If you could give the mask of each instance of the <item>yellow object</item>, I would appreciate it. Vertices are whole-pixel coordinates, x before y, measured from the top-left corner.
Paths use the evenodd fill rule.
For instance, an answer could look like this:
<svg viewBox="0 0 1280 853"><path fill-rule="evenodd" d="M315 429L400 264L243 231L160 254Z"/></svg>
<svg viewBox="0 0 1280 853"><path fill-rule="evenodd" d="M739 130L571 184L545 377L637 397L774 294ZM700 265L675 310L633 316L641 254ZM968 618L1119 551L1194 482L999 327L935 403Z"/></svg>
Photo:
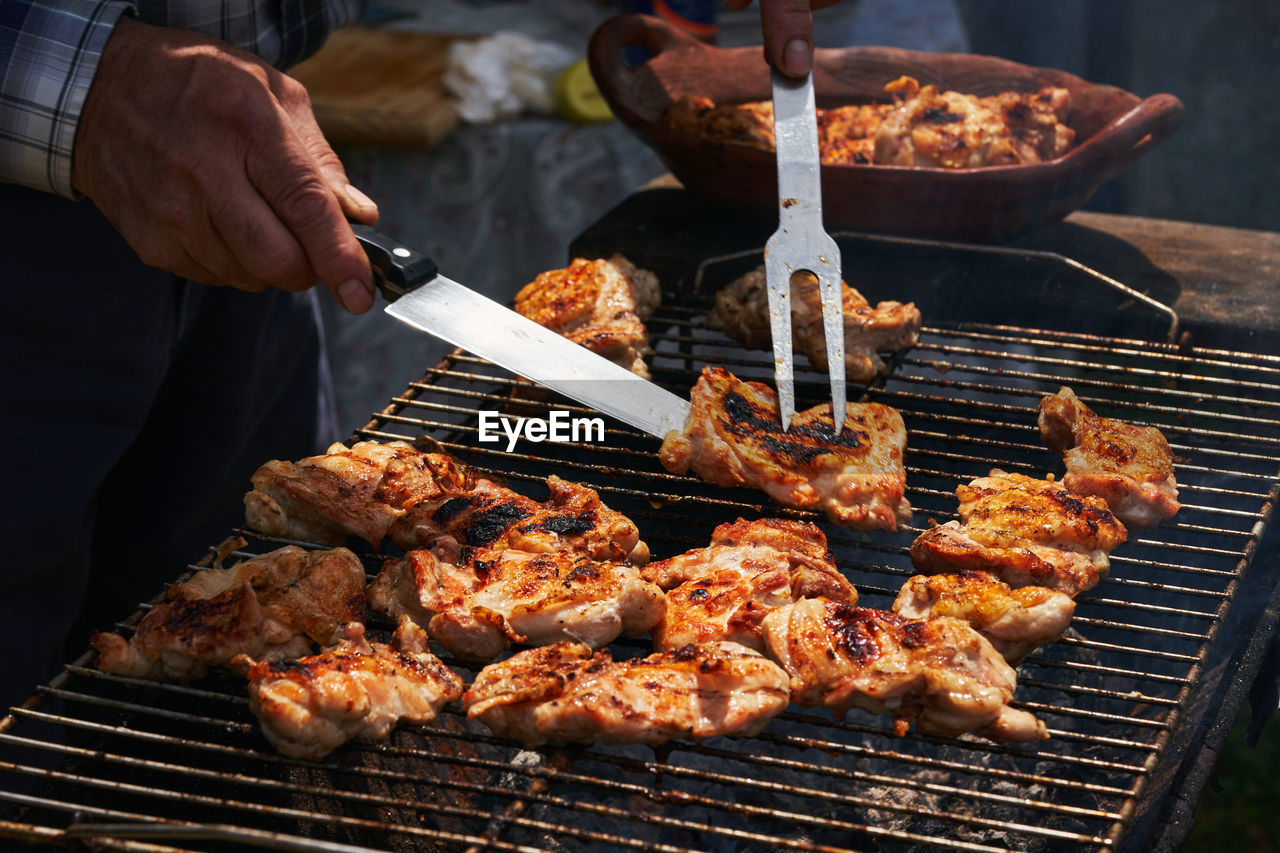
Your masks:
<svg viewBox="0 0 1280 853"><path fill-rule="evenodd" d="M557 78L554 89L555 101L557 112L567 119L581 123L602 122L612 120L613 115L593 79L585 57L569 65Z"/></svg>

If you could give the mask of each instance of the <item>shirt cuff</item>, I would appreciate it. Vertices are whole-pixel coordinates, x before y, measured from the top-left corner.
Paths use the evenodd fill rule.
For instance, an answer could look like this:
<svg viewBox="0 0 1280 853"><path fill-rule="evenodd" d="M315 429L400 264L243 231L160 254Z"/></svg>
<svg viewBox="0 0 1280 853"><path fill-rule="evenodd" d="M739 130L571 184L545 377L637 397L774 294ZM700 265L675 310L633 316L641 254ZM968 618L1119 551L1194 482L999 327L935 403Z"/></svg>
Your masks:
<svg viewBox="0 0 1280 853"><path fill-rule="evenodd" d="M73 143L87 94L96 72L106 42L122 14L134 12L132 3L115 0L18 0L19 14L7 14L0 24L0 105L0 179L73 198L79 197L71 185Z"/></svg>

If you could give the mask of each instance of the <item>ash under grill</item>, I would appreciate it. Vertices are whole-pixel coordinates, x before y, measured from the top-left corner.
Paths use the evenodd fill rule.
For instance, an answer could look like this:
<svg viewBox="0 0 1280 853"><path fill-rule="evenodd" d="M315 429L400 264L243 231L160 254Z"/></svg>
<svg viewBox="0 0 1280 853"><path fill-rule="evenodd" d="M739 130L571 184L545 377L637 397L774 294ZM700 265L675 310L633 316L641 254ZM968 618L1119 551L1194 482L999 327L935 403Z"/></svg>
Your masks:
<svg viewBox="0 0 1280 853"><path fill-rule="evenodd" d="M520 444L515 453L477 442L477 410L503 410L515 381L509 374L457 352L397 397L356 436L381 440L433 437L461 459L539 499L549 473L580 481L637 522L656 559L706 544L716 523L770 515L816 520L828 534L833 554L869 606L886 608L912 570L905 549L929 521L955 518L955 487L996 467L1041 476L1062 464L1038 439L1035 410L1040 397L1066 383L1099 414L1158 424L1174 449L1183 509L1172 523L1138 534L1112 554L1111 577L1081 598L1068 635L1021 664L1015 705L1040 715L1053 737L1032 745L999 746L974 738L894 737L889 719L853 712L844 720L794 706L756 737L648 747L571 747L524 750L449 709L431 727L400 727L385 744L349 744L318 763L284 758L266 746L248 709L242 682L220 672L190 687L134 681L97 672L88 653L0 725L0 836L58 843L68 836L131 838L112 843L208 849L230 842L278 849L551 850L1104 850L1141 845L1149 817L1175 778L1205 696L1221 698L1223 674L1238 638L1226 636L1246 601L1270 595L1264 565L1249 571L1280 490L1280 358L1005 326L932 326L863 397L899 408L908 427L907 482L914 519L896 534L848 532L811 513L776 507L754 491L722 489L664 471L656 461L657 440L609 421L605 444ZM744 378L769 378L769 353L743 350L700 324L697 309L664 308L650 321L655 381L685 393L704 363L721 363ZM815 404L825 395L825 379L797 365L797 396ZM614 644L616 657L648 653L642 640ZM252 537L246 556L284 542ZM360 553L372 575L381 559L366 549ZM592 414L563 400L554 408Z"/></svg>

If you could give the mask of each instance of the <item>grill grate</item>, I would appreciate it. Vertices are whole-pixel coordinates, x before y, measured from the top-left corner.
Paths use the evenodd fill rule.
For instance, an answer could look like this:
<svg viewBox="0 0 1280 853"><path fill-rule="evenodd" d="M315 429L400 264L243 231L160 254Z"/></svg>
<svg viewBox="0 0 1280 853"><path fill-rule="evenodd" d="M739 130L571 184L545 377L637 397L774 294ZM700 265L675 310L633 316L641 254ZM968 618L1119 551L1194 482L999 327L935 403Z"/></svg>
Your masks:
<svg viewBox="0 0 1280 853"><path fill-rule="evenodd" d="M219 672L192 686L144 682L98 673L88 652L0 725L0 835L39 843L91 836L130 849L212 849L229 842L279 849L550 850L1115 850L1157 781L1179 760L1169 747L1213 651L1236 640L1222 635L1280 491L1280 358L998 325L931 327L863 396L901 409L908 427L908 494L915 516L898 534L844 531L809 513L766 505L755 491L721 489L663 471L656 459L657 440L608 421L605 444L522 444L514 454L477 441L477 410L505 408L515 379L465 353L455 353L394 399L356 437L386 440L430 435L456 456L538 498L544 476L554 473L592 485L611 506L635 518L656 559L707 543L713 525L741 516L777 515L817 520L829 535L833 552L868 606L887 607L911 569L905 549L929 521L955 518L954 487L997 467L1037 475L1061 470L1061 461L1038 441L1034 417L1039 397L1067 383L1099 413L1160 425L1175 452L1183 509L1174 522L1135 536L1113 555L1112 577L1081 598L1067 638L1034 654L1020 667L1017 705L1041 716L1053 737L1039 744L999 746L971 738L894 737L886 719L853 712L845 721L794 706L755 738L668 746L519 749L449 709L430 727L400 727L385 744L350 744L320 762L279 757L262 741L236 678ZM745 378L769 378L769 354L743 350L701 327L694 309L674 307L652 319L654 379L674 389L688 389L704 363L721 363ZM813 405L825 394L824 378L797 366L797 396ZM243 556L277 547L285 540L251 537ZM641 640L614 644L618 656L647 653ZM366 550L360 554L373 574L381 559ZM560 400L554 408L591 414Z"/></svg>

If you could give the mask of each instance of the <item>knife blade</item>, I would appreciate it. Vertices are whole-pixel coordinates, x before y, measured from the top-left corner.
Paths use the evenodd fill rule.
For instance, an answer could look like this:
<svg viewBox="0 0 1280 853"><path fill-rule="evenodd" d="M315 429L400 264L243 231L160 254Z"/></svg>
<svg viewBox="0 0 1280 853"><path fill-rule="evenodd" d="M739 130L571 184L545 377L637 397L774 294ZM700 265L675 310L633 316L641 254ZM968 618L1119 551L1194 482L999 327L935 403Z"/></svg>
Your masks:
<svg viewBox="0 0 1280 853"><path fill-rule="evenodd" d="M676 395L453 280L439 274L436 264L429 257L370 227L352 223L353 232L370 259L378 289L388 301L386 313L525 378L660 438L682 427L690 411L690 402Z"/></svg>
<svg viewBox="0 0 1280 853"><path fill-rule="evenodd" d="M777 387L783 428L787 431L795 411L792 324L790 304L792 276L803 269L818 278L835 429L837 434L842 431L846 396L840 248L823 228L819 149L812 72L802 79L792 79L771 65L779 204L779 227L765 244L766 281Z"/></svg>

